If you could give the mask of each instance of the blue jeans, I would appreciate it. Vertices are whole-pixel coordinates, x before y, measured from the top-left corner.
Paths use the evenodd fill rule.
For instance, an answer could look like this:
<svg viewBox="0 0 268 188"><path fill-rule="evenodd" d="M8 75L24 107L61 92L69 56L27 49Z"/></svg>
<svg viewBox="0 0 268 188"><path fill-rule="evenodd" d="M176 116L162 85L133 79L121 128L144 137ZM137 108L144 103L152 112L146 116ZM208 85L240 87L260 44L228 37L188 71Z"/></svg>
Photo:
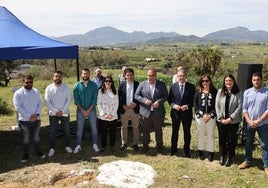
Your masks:
<svg viewBox="0 0 268 188"><path fill-rule="evenodd" d="M40 127L40 120L38 120L34 122L33 123L29 121L19 121L19 124L23 130L23 152L25 153L29 153L30 140L30 136L33 136L34 146L34 148L36 152L40 152L41 151L40 146L40 139L39 135Z"/></svg>
<svg viewBox="0 0 268 188"><path fill-rule="evenodd" d="M253 143L255 138L255 134L257 130L259 136L261 148L262 150L262 158L264 166L263 166L264 168L268 167L268 129L268 124L265 124L260 127L258 127L255 129L250 128L247 124L246 127L245 131L246 137L246 159L244 159L248 162L252 162Z"/></svg>
<svg viewBox="0 0 268 188"><path fill-rule="evenodd" d="M96 123L97 120L96 115L96 111L95 109L90 111L89 115L86 117L84 117L84 116L79 108L78 107L76 112L77 124L77 145L81 145L82 140L83 132L85 121L86 120L88 121L90 126L92 137L92 142L93 144L97 144L97 137L98 135Z"/></svg>
<svg viewBox="0 0 268 188"><path fill-rule="evenodd" d="M59 123L60 120L61 122L63 128L64 134L64 139L66 147L70 146L70 130L69 121L69 117L70 116L66 117L49 116L50 127L49 138L49 144L50 148L55 148L55 138L57 130Z"/></svg>

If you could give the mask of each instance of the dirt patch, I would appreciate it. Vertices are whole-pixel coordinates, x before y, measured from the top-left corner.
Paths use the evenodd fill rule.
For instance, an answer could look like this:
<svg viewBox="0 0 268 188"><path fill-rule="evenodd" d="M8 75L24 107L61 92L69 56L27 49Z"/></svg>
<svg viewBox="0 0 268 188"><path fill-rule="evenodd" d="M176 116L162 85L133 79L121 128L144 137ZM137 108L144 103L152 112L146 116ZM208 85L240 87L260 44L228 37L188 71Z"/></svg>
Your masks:
<svg viewBox="0 0 268 188"><path fill-rule="evenodd" d="M47 163L45 164L32 166L17 170L12 172L12 171L1 175L0 187L15 188L13 187L20 188L25 187L29 188L44 187L81 187L90 186L99 187L97 182L95 179L95 174L94 170L85 168L85 166L81 164L73 164L63 165L55 163Z"/></svg>
<svg viewBox="0 0 268 188"><path fill-rule="evenodd" d="M36 165L27 167L20 169L10 171L6 173L0 175L0 187L11 188L19 188L54 187L103 187L107 186L124 187L135 187L146 188L154 183L154 177L156 173L151 166L138 162L127 161L121 160L114 161L102 165L96 170L91 169L80 163L64 165L57 163L48 163L40 165ZM96 178L96 176L99 172L99 174Z"/></svg>

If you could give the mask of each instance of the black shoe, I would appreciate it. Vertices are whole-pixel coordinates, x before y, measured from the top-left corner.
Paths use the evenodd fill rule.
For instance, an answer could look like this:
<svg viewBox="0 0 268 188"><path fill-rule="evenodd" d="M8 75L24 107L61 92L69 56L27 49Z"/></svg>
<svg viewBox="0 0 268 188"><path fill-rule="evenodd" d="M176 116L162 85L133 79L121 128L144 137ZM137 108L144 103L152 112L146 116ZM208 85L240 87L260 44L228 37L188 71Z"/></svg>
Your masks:
<svg viewBox="0 0 268 188"><path fill-rule="evenodd" d="M190 152L189 151L185 151L185 157L187 158L191 158Z"/></svg>
<svg viewBox="0 0 268 188"><path fill-rule="evenodd" d="M24 154L21 160L22 163L27 162L29 156L28 153L24 153Z"/></svg>
<svg viewBox="0 0 268 188"><path fill-rule="evenodd" d="M161 147L157 147L157 152L158 154L162 154L163 152L163 148Z"/></svg>
<svg viewBox="0 0 268 188"><path fill-rule="evenodd" d="M219 163L222 167L225 163L225 159L224 156L221 156L219 162Z"/></svg>
<svg viewBox="0 0 268 188"><path fill-rule="evenodd" d="M209 157L208 158L209 162L212 162L214 158L214 152L209 152Z"/></svg>
<svg viewBox="0 0 268 188"><path fill-rule="evenodd" d="M176 151L171 151L170 156L172 156L176 155Z"/></svg>
<svg viewBox="0 0 268 188"><path fill-rule="evenodd" d="M46 156L47 155L43 154L40 150L38 153L37 151L37 155L40 159L44 159Z"/></svg>
<svg viewBox="0 0 268 188"><path fill-rule="evenodd" d="M177 149L171 149L170 157L171 156L176 155L177 151Z"/></svg>
<svg viewBox="0 0 268 188"><path fill-rule="evenodd" d="M204 160L204 155L203 151L199 150L199 158L200 160Z"/></svg>
<svg viewBox="0 0 268 188"><path fill-rule="evenodd" d="M138 152L139 150L138 145L133 145L134 152Z"/></svg>
<svg viewBox="0 0 268 188"><path fill-rule="evenodd" d="M120 148L120 150L124 151L127 147L127 144L122 144Z"/></svg>
<svg viewBox="0 0 268 188"><path fill-rule="evenodd" d="M144 146L141 151L142 154L147 154L149 151L149 147L145 146Z"/></svg>
<svg viewBox="0 0 268 188"><path fill-rule="evenodd" d="M111 153L114 153L116 150L117 149L113 146L111 146Z"/></svg>
<svg viewBox="0 0 268 188"><path fill-rule="evenodd" d="M225 165L226 167L230 167L232 163L232 158L230 157L229 156L226 160Z"/></svg>

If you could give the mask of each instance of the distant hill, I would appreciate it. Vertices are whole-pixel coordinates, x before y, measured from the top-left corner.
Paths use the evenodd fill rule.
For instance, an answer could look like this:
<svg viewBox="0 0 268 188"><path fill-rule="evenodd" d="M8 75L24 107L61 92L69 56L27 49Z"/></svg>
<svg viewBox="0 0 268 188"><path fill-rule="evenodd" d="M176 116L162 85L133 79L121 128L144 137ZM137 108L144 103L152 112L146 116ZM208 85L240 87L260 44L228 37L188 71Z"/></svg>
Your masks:
<svg viewBox="0 0 268 188"><path fill-rule="evenodd" d="M181 35L175 32L156 32L146 33L142 31L137 31L130 33L122 31L110 26L106 26L92 30L84 34L80 34L70 35L59 37L52 37L55 39L64 42L74 44L81 46L93 46L116 45L124 45L147 44L162 44L176 42L210 42L214 41L223 42L231 42L229 41L238 42L268 42L268 32L260 30L256 31L251 31L246 28L241 26L224 30L217 31L209 34L203 37L198 37L194 35Z"/></svg>
<svg viewBox="0 0 268 188"><path fill-rule="evenodd" d="M202 38L209 40L224 40L243 41L249 41L260 42L264 42L268 41L268 32L260 30L256 31L250 31L248 28L239 26L239 27L232 28L215 32L208 34Z"/></svg>

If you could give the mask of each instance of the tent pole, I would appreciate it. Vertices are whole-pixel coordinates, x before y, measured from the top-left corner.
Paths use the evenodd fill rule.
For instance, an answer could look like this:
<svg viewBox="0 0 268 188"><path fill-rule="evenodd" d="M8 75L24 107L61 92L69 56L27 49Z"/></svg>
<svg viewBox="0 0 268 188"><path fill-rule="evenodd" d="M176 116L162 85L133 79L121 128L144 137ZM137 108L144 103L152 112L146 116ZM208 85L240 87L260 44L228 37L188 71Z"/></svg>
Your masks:
<svg viewBox="0 0 268 188"><path fill-rule="evenodd" d="M76 59L76 63L77 75L77 81L79 81L79 63L78 59Z"/></svg>
<svg viewBox="0 0 268 188"><path fill-rule="evenodd" d="M54 66L55 72L57 69L56 58L55 60L54 58Z"/></svg>

